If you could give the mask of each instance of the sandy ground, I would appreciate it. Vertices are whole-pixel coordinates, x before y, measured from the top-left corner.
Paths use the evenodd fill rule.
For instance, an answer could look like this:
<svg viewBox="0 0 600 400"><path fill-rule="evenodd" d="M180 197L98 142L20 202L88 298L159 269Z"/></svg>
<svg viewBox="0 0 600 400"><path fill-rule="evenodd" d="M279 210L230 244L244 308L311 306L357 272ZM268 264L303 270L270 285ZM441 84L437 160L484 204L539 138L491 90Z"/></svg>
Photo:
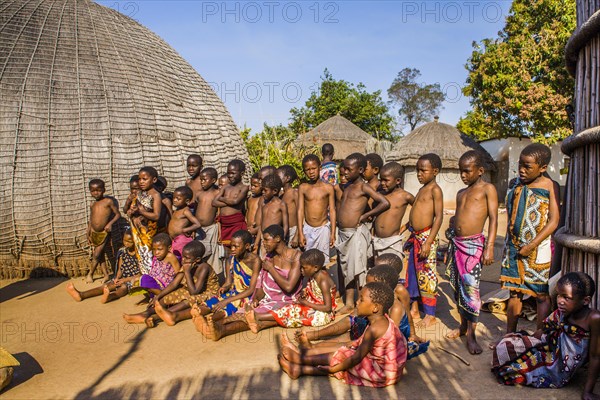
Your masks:
<svg viewBox="0 0 600 400"><path fill-rule="evenodd" d="M10 386L0 394L1 399L76 398L237 398L335 398L339 399L418 398L574 399L579 398L587 371L580 371L567 387L557 390L502 386L496 382L490 371L492 354L487 345L502 335L506 319L501 315L482 313L478 333L485 352L477 357L469 355L462 340L447 341L443 333L457 325L458 316L448 282L441 278L438 310L439 324L418 333L433 342L428 352L407 363L402 381L391 387L380 389L352 387L328 377L302 377L294 382L280 371L277 362L279 328L262 331L257 335L247 332L228 337L218 342L208 341L196 331L191 321L185 321L173 327L162 324L153 329L126 324L121 317L121 313L141 311L143 307L134 305L140 297L129 297L104 305L97 298L78 303L72 300L64 290L68 280L60 279L0 281L0 345L13 354L21 363ZM487 267L483 275L482 294L498 288L499 263ZM436 346L455 352L468 361L470 366L440 350ZM91 288L81 279L73 279L77 289ZM532 330L534 323L522 321L519 327ZM438 271L442 278L444 266L440 266Z"/></svg>

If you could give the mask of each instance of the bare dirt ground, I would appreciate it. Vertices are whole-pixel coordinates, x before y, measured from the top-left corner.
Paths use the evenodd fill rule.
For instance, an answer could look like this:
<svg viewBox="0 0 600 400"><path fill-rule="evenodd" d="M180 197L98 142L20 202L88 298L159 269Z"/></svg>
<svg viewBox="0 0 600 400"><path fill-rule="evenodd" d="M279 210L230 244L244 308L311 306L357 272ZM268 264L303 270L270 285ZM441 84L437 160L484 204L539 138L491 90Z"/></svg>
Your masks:
<svg viewBox="0 0 600 400"><path fill-rule="evenodd" d="M280 371L277 362L279 328L262 331L257 335L247 332L228 337L218 342L208 341L196 331L191 321L185 321L173 327L162 324L153 329L126 324L121 317L121 313L141 311L143 306L135 306L140 297L129 297L104 305L96 298L77 303L64 292L68 279L0 281L0 345L13 354L22 364L16 369L13 383L0 394L1 399L125 398L212 398L359 399L399 398L572 399L580 397L587 371L579 371L574 380L565 388L553 390L503 386L497 383L490 371L492 353L486 346L501 336L505 328L505 318L501 315L482 313L478 332L484 351L480 356L470 356L462 340L448 341L443 337L446 331L457 326L458 316L448 282L443 279L443 267L438 270L441 280L438 310L439 324L418 333L432 342L429 352L407 362L403 379L394 386L381 389L352 387L328 377L302 377L294 382ZM482 290L483 294L498 288L499 263L494 263L483 274ZM466 365L455 357L440 350L436 346L455 352L471 364ZM81 279L73 279L77 289L91 288ZM534 330L533 322L521 321L520 328Z"/></svg>

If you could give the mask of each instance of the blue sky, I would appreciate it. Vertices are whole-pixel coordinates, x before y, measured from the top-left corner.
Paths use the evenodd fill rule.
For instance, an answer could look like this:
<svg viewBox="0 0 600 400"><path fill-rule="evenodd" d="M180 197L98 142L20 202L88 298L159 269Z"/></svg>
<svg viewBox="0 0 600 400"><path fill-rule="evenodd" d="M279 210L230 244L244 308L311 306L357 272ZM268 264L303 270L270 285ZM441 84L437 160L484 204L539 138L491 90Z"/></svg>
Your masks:
<svg viewBox="0 0 600 400"><path fill-rule="evenodd" d="M250 127L255 132L261 130L263 122L288 124L290 108L302 106L312 91L316 89L325 68L329 69L335 79L343 79L353 83L364 82L368 91L381 90L384 100L388 100L386 91L399 71L406 67L418 68L422 74L420 80L427 83L439 83L448 96L440 115L440 121L453 124L469 109L469 102L459 93L468 75L464 66L472 50L472 42L488 37L495 37L502 28L510 7L510 1L234 1L176 1L150 0L146 1L103 1L99 2L130 16L159 35L186 59L215 90L224 102L237 125Z"/></svg>

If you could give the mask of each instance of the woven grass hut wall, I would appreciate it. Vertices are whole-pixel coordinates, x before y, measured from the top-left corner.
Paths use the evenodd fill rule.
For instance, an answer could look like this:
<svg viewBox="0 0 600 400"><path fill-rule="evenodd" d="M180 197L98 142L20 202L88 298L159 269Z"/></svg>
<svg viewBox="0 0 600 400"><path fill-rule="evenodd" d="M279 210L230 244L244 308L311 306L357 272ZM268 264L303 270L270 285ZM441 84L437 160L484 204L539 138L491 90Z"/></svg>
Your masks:
<svg viewBox="0 0 600 400"><path fill-rule="evenodd" d="M170 189L184 183L186 176L185 164L187 155L197 152L204 157L205 163L223 172L229 159L240 158L247 162L248 157L234 122L221 101L195 70L158 36L128 17L88 0L37 1L1 0L0 5L0 277L19 277L37 275L80 275L86 271L90 253L85 234L91 198L88 192L88 181L94 177L106 181L107 194L114 196L123 204L129 192L128 179L144 165L154 166L169 182Z"/></svg>
<svg viewBox="0 0 600 400"><path fill-rule="evenodd" d="M562 210L565 215L565 224L555 235L556 241L563 246L562 259L562 272L581 271L588 273L599 285L600 279L600 102L600 0L578 0L577 5L577 28L568 42L565 51L568 71L575 77L575 123L573 135L563 141L562 151L571 158L567 180L566 198ZM597 289L593 301L593 308L600 306L600 296Z"/></svg>
<svg viewBox="0 0 600 400"><path fill-rule="evenodd" d="M404 183L404 189L415 195L421 186L418 181L416 174L416 164L420 156L429 153L434 153L440 156L442 163L442 169L436 179L444 194L444 208L453 209L457 206L455 200L457 191L464 188L458 168L458 160L464 152L471 150L477 150L484 156L486 171L493 172L496 168L492 158L486 150L473 139L463 134L452 125L439 122L438 116L433 121L420 126L398 141L386 157L387 161L397 161L405 168ZM490 181L488 172L486 172L486 180Z"/></svg>

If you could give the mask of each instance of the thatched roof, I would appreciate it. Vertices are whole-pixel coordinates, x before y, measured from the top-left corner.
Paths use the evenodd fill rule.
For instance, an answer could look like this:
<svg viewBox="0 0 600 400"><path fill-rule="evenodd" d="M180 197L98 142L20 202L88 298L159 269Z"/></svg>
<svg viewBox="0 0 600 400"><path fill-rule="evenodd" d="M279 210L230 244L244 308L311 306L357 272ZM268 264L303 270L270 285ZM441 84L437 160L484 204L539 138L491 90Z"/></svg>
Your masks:
<svg viewBox="0 0 600 400"><path fill-rule="evenodd" d="M405 166L415 166L420 156L427 153L434 153L440 156L444 168L458 168L458 161L462 154L469 150L476 150L480 152L484 155L487 170L495 170L496 168L492 158L486 150L473 139L461 133L458 129L451 125L439 122L437 118L433 121L425 124L417 128L401 139L396 143L391 151L387 156L387 161L396 161Z"/></svg>
<svg viewBox="0 0 600 400"><path fill-rule="evenodd" d="M229 160L235 157L247 161L248 157L237 128L222 102L196 71L159 37L132 19L88 0L39 1L3 0L0 4L0 205L0 276L26 274L35 267L48 268L72 275L80 273L89 255L86 232L91 197L88 193L88 180L101 177L106 183L107 193L124 202L129 192L128 179L144 165L154 166L168 179L170 189L183 183L187 175L185 165L187 155L198 152L205 158L205 165L224 171Z"/></svg>
<svg viewBox="0 0 600 400"><path fill-rule="evenodd" d="M302 145L310 145L315 144L319 147L326 143L330 143L334 146L335 152L334 160L342 160L352 153L359 152L364 154L370 152L374 145L376 139L344 117L338 114L326 120L310 131L298 137L297 142Z"/></svg>

